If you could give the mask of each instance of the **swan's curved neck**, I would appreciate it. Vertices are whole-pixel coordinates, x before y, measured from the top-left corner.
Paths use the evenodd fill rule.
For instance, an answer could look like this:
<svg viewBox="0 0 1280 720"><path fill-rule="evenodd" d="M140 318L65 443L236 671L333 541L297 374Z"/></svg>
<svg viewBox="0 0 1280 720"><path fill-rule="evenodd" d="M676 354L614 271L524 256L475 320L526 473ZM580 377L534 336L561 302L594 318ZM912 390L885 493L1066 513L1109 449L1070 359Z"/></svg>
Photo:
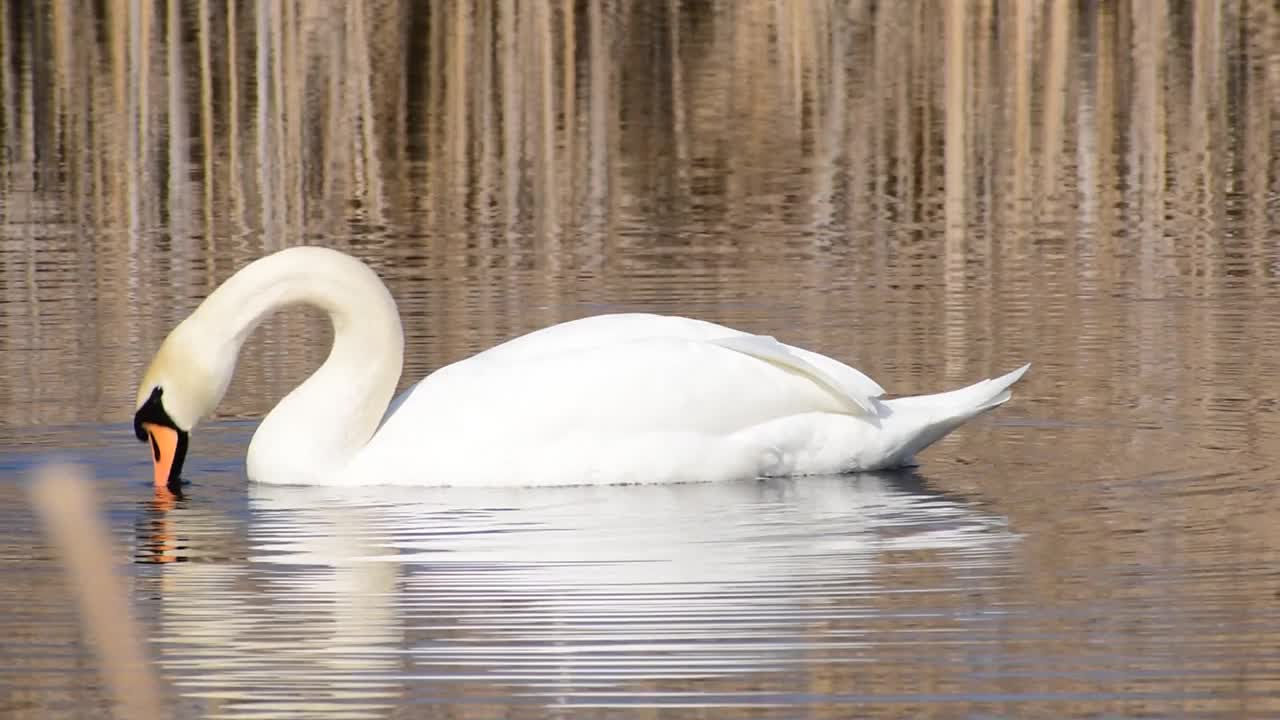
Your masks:
<svg viewBox="0 0 1280 720"><path fill-rule="evenodd" d="M247 458L249 477L280 482L315 483L338 471L372 437L392 397L401 372L403 357L403 332L395 302L377 275L362 263L339 253L319 248L294 248L263 258L240 271L209 296L196 313L220 320L210 324L231 331L219 352L237 355L241 344L261 321L285 305L308 304L325 311L333 323L333 346L323 365L289 394L266 416L252 439Z"/></svg>

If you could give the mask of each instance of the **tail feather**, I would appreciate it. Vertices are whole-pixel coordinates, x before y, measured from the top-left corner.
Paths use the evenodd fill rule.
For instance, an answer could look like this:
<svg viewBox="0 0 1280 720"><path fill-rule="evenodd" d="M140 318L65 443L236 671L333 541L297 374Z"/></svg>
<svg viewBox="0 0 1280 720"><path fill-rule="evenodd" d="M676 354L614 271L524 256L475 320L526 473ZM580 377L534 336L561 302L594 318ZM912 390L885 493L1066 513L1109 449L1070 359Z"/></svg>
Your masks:
<svg viewBox="0 0 1280 720"><path fill-rule="evenodd" d="M942 438L968 420L1009 400L1013 396L1010 389L1026 372L1031 364L1027 364L1000 377L984 380L961 389L941 393L892 399L882 402L891 411L885 421L886 435L893 438L899 449L892 454L898 464L909 464L914 455Z"/></svg>

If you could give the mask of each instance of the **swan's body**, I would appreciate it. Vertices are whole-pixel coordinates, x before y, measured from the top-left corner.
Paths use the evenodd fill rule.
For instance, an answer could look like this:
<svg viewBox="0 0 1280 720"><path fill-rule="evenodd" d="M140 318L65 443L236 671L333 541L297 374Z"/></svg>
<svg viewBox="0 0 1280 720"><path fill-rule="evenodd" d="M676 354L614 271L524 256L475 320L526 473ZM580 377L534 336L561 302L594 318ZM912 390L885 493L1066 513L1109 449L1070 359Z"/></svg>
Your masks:
<svg viewBox="0 0 1280 720"><path fill-rule="evenodd" d="M831 358L705 321L645 314L605 315L559 324L509 341L433 373L405 392L387 412L401 369L403 337L396 305L375 273L360 262L337 251L306 247L285 250L251 263L219 287L165 341L140 385L136 423L140 439L151 433L160 484L163 431L176 430L185 451L186 433L216 406L228 384L240 346L261 320L284 304L310 303L331 314L335 344L325 364L271 410L251 440L247 461L249 478L264 483L340 485L544 485L682 482L875 470L910 464L915 454L975 415L1002 404L1027 368L950 393L884 400L882 388L860 372Z"/></svg>

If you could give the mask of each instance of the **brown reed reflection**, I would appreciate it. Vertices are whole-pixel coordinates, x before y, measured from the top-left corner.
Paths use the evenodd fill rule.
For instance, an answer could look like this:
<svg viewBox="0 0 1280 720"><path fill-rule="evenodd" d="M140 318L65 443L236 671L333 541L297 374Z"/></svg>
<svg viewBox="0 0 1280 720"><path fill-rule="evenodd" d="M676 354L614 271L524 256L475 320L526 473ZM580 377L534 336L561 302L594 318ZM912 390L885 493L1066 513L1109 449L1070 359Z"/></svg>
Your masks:
<svg viewBox="0 0 1280 720"><path fill-rule="evenodd" d="M1166 127L1186 113L1165 96L1190 97L1198 119L1177 123L1176 130L1204 128L1206 111L1222 117L1223 68L1241 78L1234 95L1255 102L1267 98L1277 74L1258 61L1273 54L1275 9L1239 1L1202 5L1170 27L1163 2L1144 7L1137 23L1130 3L1074 5L1068 2L1016 3L1006 13L985 2L955 10L973 18L944 43L944 20L926 4L899 7L829 1L669 2L516 3L500 0L415 5L391 0L333 5L303 2L106 3L85 8L50 1L50 23L13 11L2 29L12 56L0 75L7 103L5 192L69 193L70 200L93 200L76 217L137 236L157 228L200 234L212 251L248 230L275 244L347 235L364 222L427 234L474 219L475 231L521 228L551 242L587 216L623 210L600 206L601 198L643 193L664 175L713 166L725 169L718 195L753 197L753 217L788 212L783 197L811 198L824 176L814 158L821 140L851 174L846 185L876 189L869 197L850 192L840 216L936 218L944 190L976 175L1012 178L1012 184L969 182L964 194L970 222L980 223L997 210L1024 224L1034 219L1021 204L1031 193L1070 205L1107 175L1079 177L1076 146L1102 153L1097 170L1119 167L1126 155L1090 140L1095 132L1069 102L1088 104L1090 117L1123 124L1114 137L1131 147L1139 174L1120 179L1139 201L1131 210L1151 222L1158 217L1164 167L1194 148L1168 144ZM1197 155L1208 152L1268 173L1264 153L1243 153L1267 136L1257 131L1235 138L1196 131ZM968 95L961 113L944 114L948 67ZM961 153L945 177L931 159L943 148ZM64 173L50 173L35 158L63 157L76 165ZM678 166L647 160L667 144ZM816 128L848 128L836 146ZM36 202L7 203L9 222ZM1224 23L1243 15L1242 32L1223 33ZM1113 79L1108 68L1120 58L1126 71ZM955 129L969 117L973 132Z"/></svg>
<svg viewBox="0 0 1280 720"><path fill-rule="evenodd" d="M816 318L847 247L857 306L883 307L897 284L943 282L948 289L938 307L902 320L922 329L946 326L948 376L961 376L975 363L969 338L993 334L975 308L991 307L995 287L1030 296L1038 283L1067 283L1150 297L1220 293L1231 254L1221 241L1227 224L1240 222L1256 259L1267 255L1267 202L1276 174L1269 160L1277 12L1258 3L1203 4L1170 20L1168 4L1021 2L997 11L993 4L933 5L747 2L435 3L107 3L84 8L59 0L42 23L34 12L11 12L1 29L12 59L0 69L5 112L3 233L17 252L0 259L15 279L5 285L15 301L51 303L58 293L30 280L33 259L63 237L66 252L94 273L100 328L159 328L238 265L267 247L315 241L397 248L444 266L469 252L503 252L508 259L474 285L522 287L519 305L553 307L584 289L625 286L634 250L679 241L700 255L733 259L745 278L768 283L795 237L815 238L793 283ZM473 284L456 283L433 290L431 318L456 315L475 302ZM1063 243L1074 263L1033 268L1030 241ZM107 359L118 367L135 365L156 338L139 337ZM443 321L431 329L446 338L428 367L464 351ZM115 377L98 413L121 417ZM881 362L892 368L928 349L916 344ZM877 348L896 347L881 329L864 327ZM1241 181L1239 197L1218 179L1236 167ZM1084 307L1068 307L1070 326L1088 324ZM30 394L12 397L15 410L43 405ZM89 228L97 235L91 244L70 241ZM498 338L517 329L492 325L486 335ZM1258 259L1248 277L1268 272Z"/></svg>

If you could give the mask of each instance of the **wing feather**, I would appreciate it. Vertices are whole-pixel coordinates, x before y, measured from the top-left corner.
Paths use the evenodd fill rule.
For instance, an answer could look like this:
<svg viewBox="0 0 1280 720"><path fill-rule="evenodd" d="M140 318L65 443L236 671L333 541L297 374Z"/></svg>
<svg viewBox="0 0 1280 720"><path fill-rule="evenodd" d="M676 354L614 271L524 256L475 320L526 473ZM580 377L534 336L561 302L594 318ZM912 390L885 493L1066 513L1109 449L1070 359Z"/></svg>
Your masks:
<svg viewBox="0 0 1280 720"><path fill-rule="evenodd" d="M836 396L852 415L874 415L876 411L872 398L884 392L872 382L869 389L864 381L871 382L860 373L837 375L817 366L786 345L769 336L744 334L711 340L713 344L768 362L809 378ZM852 369L839 366L847 371Z"/></svg>

